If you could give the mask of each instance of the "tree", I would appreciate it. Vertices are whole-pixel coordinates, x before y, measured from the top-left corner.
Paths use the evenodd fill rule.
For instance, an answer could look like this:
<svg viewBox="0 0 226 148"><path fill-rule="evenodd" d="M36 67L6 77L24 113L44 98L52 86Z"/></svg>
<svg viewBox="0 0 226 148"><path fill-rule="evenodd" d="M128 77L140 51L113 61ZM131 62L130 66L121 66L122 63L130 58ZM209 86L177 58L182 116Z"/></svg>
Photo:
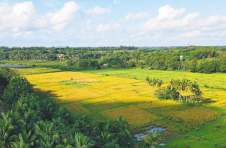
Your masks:
<svg viewBox="0 0 226 148"><path fill-rule="evenodd" d="M117 127L115 128L118 130L116 136L118 137L118 141L121 146L126 146L124 147L128 146L129 142L130 144L132 139L131 133L129 129L129 125L127 120L121 116L120 116L117 121L116 124Z"/></svg>
<svg viewBox="0 0 226 148"><path fill-rule="evenodd" d="M0 146L3 147L10 147L11 143L13 140L14 139L16 138L15 131L16 133L16 128L13 124L13 120L10 116L8 112L7 114L2 113L2 115L3 119L0 119Z"/></svg>
<svg viewBox="0 0 226 148"><path fill-rule="evenodd" d="M75 136L75 148L89 148L93 146L94 146L95 142L91 140L89 140L91 139L85 136L81 133L76 133Z"/></svg>
<svg viewBox="0 0 226 148"><path fill-rule="evenodd" d="M160 140L160 135L159 131L155 131L154 133L148 132L147 133L146 137L145 135L144 138L145 143L149 145L153 148L155 144L156 145L157 145L159 138Z"/></svg>
<svg viewBox="0 0 226 148"><path fill-rule="evenodd" d="M148 86L150 83L150 78L148 77L146 77L147 89L148 95L149 97L149 91Z"/></svg>

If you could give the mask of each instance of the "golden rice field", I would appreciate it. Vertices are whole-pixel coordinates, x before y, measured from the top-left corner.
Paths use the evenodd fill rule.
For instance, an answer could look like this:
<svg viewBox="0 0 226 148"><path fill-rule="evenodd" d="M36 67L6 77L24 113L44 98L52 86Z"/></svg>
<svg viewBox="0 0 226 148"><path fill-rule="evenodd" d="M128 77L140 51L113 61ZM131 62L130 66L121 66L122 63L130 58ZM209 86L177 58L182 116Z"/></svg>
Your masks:
<svg viewBox="0 0 226 148"><path fill-rule="evenodd" d="M136 126L152 122L152 121L161 120L161 117L155 115L147 112L141 109L131 105L132 106L128 106L114 109L102 112L101 113L102 115L107 117L109 118L116 119L120 116L122 116L127 119L130 124Z"/></svg>
<svg viewBox="0 0 226 148"><path fill-rule="evenodd" d="M180 111L174 111L163 113L162 115L169 119L181 124L189 128L197 128L202 126L203 125L215 120L220 117L222 116L222 114L218 112L207 108L201 107L197 108L193 108Z"/></svg>
<svg viewBox="0 0 226 148"><path fill-rule="evenodd" d="M226 93L224 90L214 89L210 90L201 86L204 93L204 101L210 102L201 106L189 106L173 100L160 100L152 95L153 91L151 87L148 87L143 78L139 80L137 79L126 78L115 76L107 76L100 74L94 74L79 72L60 72L36 74L32 73L30 75L25 72L20 72L25 75L29 82L34 85L34 91L43 97L53 97L57 103L63 103L68 107L72 113L77 114L81 113L90 115L98 119L106 118L117 119L120 115L127 119L131 126L137 130L152 125L167 128L168 134L175 135L175 133L180 134L187 133L190 129L199 128L212 121L216 120L223 115L223 113L209 108L214 107L226 109L226 98L225 100Z"/></svg>

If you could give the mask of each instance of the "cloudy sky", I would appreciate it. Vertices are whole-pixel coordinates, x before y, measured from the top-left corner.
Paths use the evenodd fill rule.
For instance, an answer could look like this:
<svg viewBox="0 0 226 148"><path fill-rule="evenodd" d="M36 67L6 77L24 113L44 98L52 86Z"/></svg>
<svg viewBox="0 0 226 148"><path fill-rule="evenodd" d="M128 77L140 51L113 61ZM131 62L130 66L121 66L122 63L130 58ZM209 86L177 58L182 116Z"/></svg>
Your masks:
<svg viewBox="0 0 226 148"><path fill-rule="evenodd" d="M98 47L99 46L118 46L122 45L131 46L175 46L200 45L226 45L226 13L225 8L226 4L226 0L188 0L184 1L174 0L89 0L75 0L71 1L63 0L35 0L31 1L17 0L0 0L0 46L63 46L69 46L73 47L84 46Z"/></svg>

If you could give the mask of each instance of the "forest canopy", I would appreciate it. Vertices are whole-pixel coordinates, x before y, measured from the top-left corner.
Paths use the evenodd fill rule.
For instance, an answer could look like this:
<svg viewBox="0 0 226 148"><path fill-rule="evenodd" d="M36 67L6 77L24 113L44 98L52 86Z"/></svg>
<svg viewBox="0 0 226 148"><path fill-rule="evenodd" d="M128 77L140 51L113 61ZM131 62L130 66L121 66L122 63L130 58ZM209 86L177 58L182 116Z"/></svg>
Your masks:
<svg viewBox="0 0 226 148"><path fill-rule="evenodd" d="M54 67L47 64L42 66L53 68L60 68L66 70L74 70L81 69L94 68L98 69L112 67L116 68L123 67L131 68L134 67L140 67L142 68L147 67L154 70L179 70L195 72L204 73L226 72L226 47L203 47L199 46L177 47L151 48L140 48L132 46L108 47L98 47L94 48L88 47L81 47L73 48L67 46L63 48L48 47L14 47L10 48L6 47L0 47L0 60L6 60L27 61L31 60L42 61L62 61L66 62L66 65L62 66L59 65Z"/></svg>

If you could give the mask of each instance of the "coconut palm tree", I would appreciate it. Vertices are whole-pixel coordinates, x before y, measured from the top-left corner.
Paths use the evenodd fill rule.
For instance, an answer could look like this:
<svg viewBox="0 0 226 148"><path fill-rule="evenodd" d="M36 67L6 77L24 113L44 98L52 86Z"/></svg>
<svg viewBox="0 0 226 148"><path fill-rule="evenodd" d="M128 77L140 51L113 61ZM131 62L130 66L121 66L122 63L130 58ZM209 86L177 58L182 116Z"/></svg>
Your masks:
<svg viewBox="0 0 226 148"><path fill-rule="evenodd" d="M150 79L149 77L146 77L147 89L148 95L149 97L149 91L148 87Z"/></svg>
<svg viewBox="0 0 226 148"><path fill-rule="evenodd" d="M174 79L170 79L170 90L173 90L175 86L174 87L175 83L174 85L175 81Z"/></svg>
<svg viewBox="0 0 226 148"><path fill-rule="evenodd" d="M163 83L163 81L158 79L157 86L157 87L161 87Z"/></svg>
<svg viewBox="0 0 226 148"><path fill-rule="evenodd" d="M199 102L201 98L203 93L202 92L199 87L199 86L196 82L195 80L193 87L194 87L193 92L194 90L194 94L196 101L195 99L195 103Z"/></svg>
<svg viewBox="0 0 226 148"><path fill-rule="evenodd" d="M157 84L157 79L150 79L149 83L152 87L152 97L154 95L155 87Z"/></svg>
<svg viewBox="0 0 226 148"><path fill-rule="evenodd" d="M188 83L189 97L190 95L189 102L190 104L192 101L192 97L191 97L193 90L193 84L190 80Z"/></svg>
<svg viewBox="0 0 226 148"><path fill-rule="evenodd" d="M101 132L101 135L97 138L98 142L99 140L101 145L99 145L100 147L105 148L114 148L116 143L117 143L117 139L115 139L115 136L113 134L106 132L105 133Z"/></svg>
<svg viewBox="0 0 226 148"><path fill-rule="evenodd" d="M187 83L187 79L183 79L181 82L181 86L183 94L184 96L186 89Z"/></svg>
<svg viewBox="0 0 226 148"><path fill-rule="evenodd" d="M58 144L59 138L59 137L53 123L43 122L45 121L40 121L35 124L34 123L35 129L35 130L37 137L39 140L41 147L49 148L54 147Z"/></svg>
<svg viewBox="0 0 226 148"><path fill-rule="evenodd" d="M180 80L176 80L175 82L175 86L174 84L176 90L179 92L179 96L178 101L181 101L181 96L182 86Z"/></svg>
<svg viewBox="0 0 226 148"><path fill-rule="evenodd" d="M187 95L189 88L190 82L191 84L190 80L187 79L186 82L185 90L186 96L186 104L187 102Z"/></svg>
<svg viewBox="0 0 226 148"><path fill-rule="evenodd" d="M9 118L6 113L6 116L4 113L2 113L3 119L0 120L0 147L10 147L10 145L11 139L16 138L16 134L15 136L14 133L16 131L14 131L16 128L17 127L13 126L12 122L12 118Z"/></svg>
<svg viewBox="0 0 226 148"><path fill-rule="evenodd" d="M84 136L82 133L76 133L75 136L75 148L89 148L93 146L94 146L95 142L90 140L89 137Z"/></svg>
<svg viewBox="0 0 226 148"><path fill-rule="evenodd" d="M130 143L132 139L131 133L129 129L129 125L126 119L121 116L120 116L117 121L116 124L117 133L116 136L118 137L118 141L120 145L125 146L125 147L129 145L127 144Z"/></svg>
<svg viewBox="0 0 226 148"><path fill-rule="evenodd" d="M16 141L10 143L10 147L15 148L27 148L31 147L29 144L25 143L21 135L20 134L17 140L16 138ZM18 141L18 139L19 139L19 140Z"/></svg>
<svg viewBox="0 0 226 148"><path fill-rule="evenodd" d="M65 139L67 138L63 139L63 143L57 145L56 148L72 148L74 147L69 144L67 139Z"/></svg>
<svg viewBox="0 0 226 148"><path fill-rule="evenodd" d="M152 148L155 147L153 146L157 144L159 139L160 139L160 135L159 131L155 131L154 133L149 132L148 131L146 136L144 136L144 140L146 144L151 145Z"/></svg>

